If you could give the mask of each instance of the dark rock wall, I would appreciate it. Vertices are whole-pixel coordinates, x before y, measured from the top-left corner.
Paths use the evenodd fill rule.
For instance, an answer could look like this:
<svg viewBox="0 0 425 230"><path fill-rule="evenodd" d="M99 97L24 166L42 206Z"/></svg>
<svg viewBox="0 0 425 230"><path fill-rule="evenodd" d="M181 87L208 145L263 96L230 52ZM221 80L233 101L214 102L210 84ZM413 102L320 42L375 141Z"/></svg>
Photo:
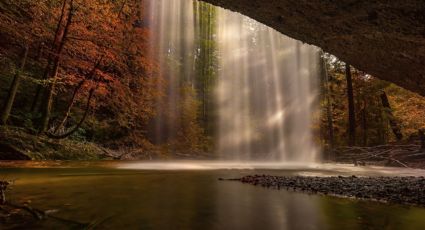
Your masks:
<svg viewBox="0 0 425 230"><path fill-rule="evenodd" d="M209 3L239 12L267 25L291 37L317 46L362 70L381 79L389 81L425 96L425 0L419 0L203 0Z"/></svg>

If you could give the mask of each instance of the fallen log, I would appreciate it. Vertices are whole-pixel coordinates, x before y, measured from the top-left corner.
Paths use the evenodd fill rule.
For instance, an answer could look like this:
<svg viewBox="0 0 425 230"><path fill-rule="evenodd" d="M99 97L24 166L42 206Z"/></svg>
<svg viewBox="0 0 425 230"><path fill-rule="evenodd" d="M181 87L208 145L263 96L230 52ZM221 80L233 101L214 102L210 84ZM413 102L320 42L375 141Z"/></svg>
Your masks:
<svg viewBox="0 0 425 230"><path fill-rule="evenodd" d="M58 217L48 214L48 212L38 209L32 207L28 205L22 205L10 202L6 202L6 203L2 205L7 206L8 206L13 208L22 210L28 213L32 216L37 220L40 221L50 218L60 222L75 226L76 227L83 229L90 229L92 228L88 228L93 224L91 223L83 223L76 221L59 217Z"/></svg>
<svg viewBox="0 0 425 230"><path fill-rule="evenodd" d="M353 163L356 165L360 165L368 163L372 164L385 165L391 164L392 165L396 165L402 167L409 167L407 161L413 159L413 157L417 158L421 158L423 154L419 155L421 146L417 145L409 144L411 145L382 145L370 147L348 146L333 148L332 153L335 157L335 162L349 163Z"/></svg>

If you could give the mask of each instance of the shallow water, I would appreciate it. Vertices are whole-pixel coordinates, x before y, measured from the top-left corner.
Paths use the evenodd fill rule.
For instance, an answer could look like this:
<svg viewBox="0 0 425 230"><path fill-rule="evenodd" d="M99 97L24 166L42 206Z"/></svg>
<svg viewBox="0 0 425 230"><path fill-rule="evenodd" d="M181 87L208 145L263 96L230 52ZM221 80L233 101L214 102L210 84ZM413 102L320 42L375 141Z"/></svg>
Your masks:
<svg viewBox="0 0 425 230"><path fill-rule="evenodd" d="M335 198L284 191L271 190L229 181L219 181L218 178L233 178L251 174L327 176L336 175L347 175L425 176L425 171L393 168L365 167L351 167L343 165L314 165L305 166L293 164L260 164L253 165L246 163L177 162L171 163L113 162L1 162L0 167L0 179L16 180L9 198L17 202L31 201L31 206L46 210L56 210L56 216L89 223L94 220L106 220L98 229L115 229L119 228L130 229L422 229L425 224L425 208L392 205L347 199Z"/></svg>

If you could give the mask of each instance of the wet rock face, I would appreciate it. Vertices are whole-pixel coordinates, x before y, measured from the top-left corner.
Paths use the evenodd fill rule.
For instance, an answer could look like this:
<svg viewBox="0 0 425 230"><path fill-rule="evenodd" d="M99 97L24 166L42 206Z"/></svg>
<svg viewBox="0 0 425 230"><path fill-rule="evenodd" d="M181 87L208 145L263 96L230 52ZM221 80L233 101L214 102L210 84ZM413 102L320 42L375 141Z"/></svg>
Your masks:
<svg viewBox="0 0 425 230"><path fill-rule="evenodd" d="M405 88L425 96L425 3L421 0L386 1L382 0L326 0L241 0L203 0L203 1L235 11L239 12L267 25L291 37L320 47L358 68L383 80L387 80Z"/></svg>

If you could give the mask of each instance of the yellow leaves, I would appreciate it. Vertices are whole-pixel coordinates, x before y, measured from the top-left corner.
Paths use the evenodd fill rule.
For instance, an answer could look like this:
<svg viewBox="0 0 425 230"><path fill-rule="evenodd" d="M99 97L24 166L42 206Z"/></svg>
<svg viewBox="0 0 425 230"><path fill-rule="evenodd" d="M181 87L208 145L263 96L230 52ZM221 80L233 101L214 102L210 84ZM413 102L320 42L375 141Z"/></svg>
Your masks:
<svg viewBox="0 0 425 230"><path fill-rule="evenodd" d="M387 93L390 99L394 112L394 116L401 121L403 126L403 130L407 136L409 136L417 132L418 129L425 128L425 98L419 95L403 89L399 87L392 84L388 89Z"/></svg>

